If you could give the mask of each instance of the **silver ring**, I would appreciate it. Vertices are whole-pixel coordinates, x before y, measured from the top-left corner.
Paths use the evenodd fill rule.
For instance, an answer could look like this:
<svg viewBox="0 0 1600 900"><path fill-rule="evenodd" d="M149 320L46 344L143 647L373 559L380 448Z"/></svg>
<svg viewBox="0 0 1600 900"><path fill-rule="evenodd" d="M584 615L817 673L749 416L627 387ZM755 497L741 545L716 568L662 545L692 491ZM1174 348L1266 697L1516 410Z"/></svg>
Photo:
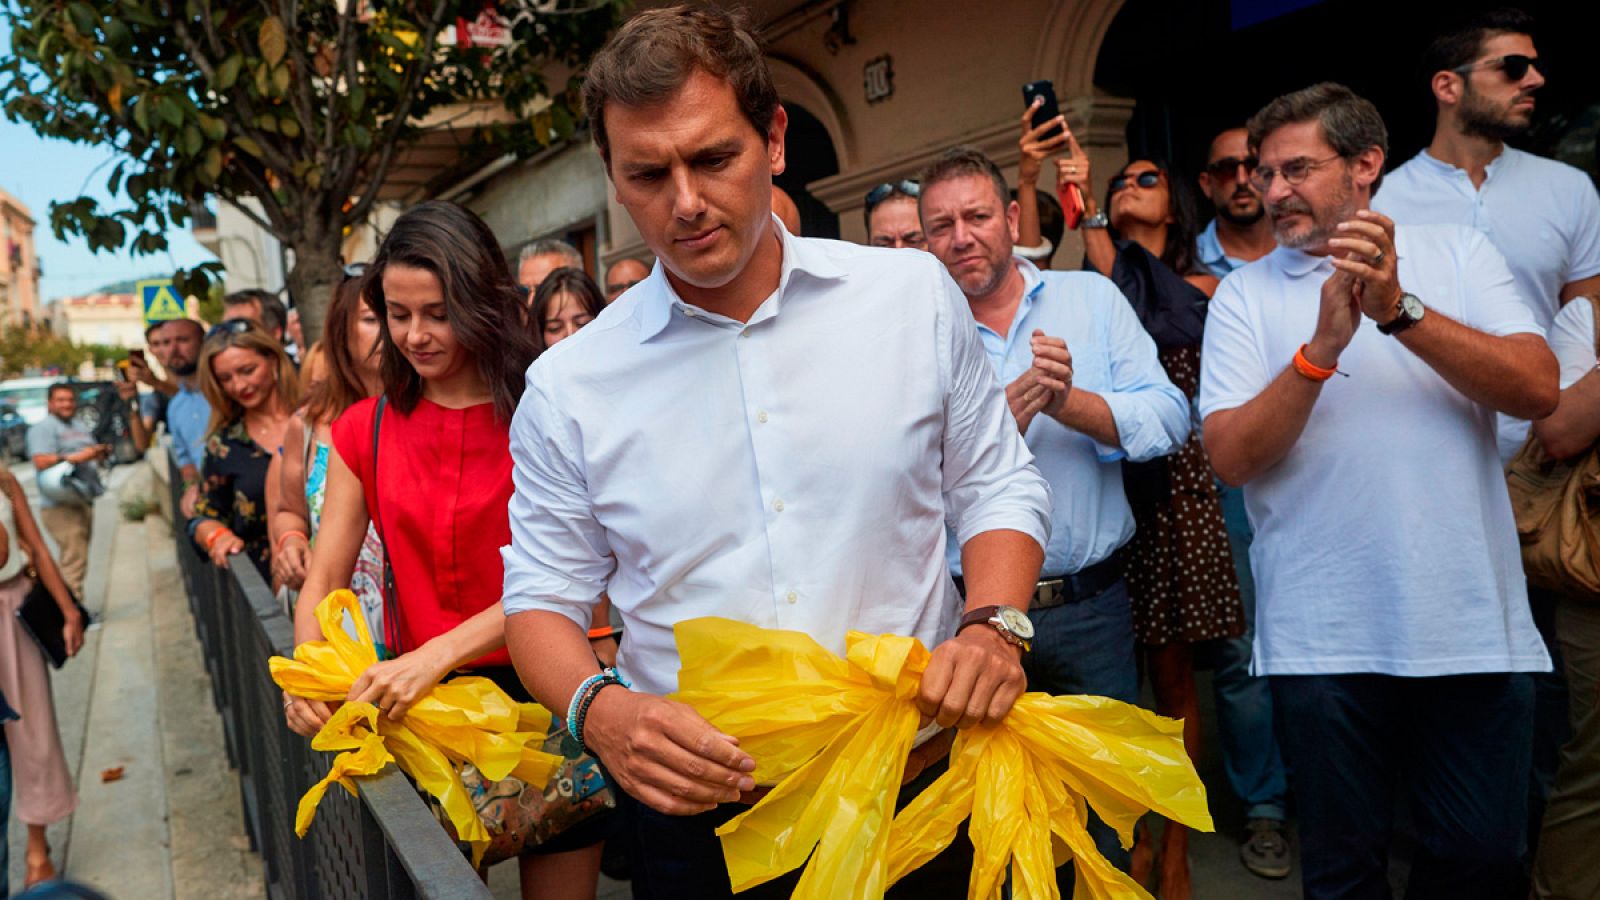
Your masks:
<svg viewBox="0 0 1600 900"><path fill-rule="evenodd" d="M1373 266L1377 266L1381 265L1385 257L1385 252L1380 248L1373 258L1371 265Z"/></svg>
<svg viewBox="0 0 1600 900"><path fill-rule="evenodd" d="M285 710L292 706L294 702L294 698L289 696L285 696L283 705Z"/></svg>

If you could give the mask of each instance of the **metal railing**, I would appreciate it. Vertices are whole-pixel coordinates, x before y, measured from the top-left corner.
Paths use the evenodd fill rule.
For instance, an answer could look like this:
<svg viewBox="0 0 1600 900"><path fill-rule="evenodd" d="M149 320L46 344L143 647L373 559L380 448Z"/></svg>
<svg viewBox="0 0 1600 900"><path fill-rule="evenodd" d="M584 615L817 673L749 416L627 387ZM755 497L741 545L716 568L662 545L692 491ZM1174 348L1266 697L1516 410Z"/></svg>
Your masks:
<svg viewBox="0 0 1600 900"><path fill-rule="evenodd" d="M279 689L271 679L266 661L273 655L292 656L293 624L247 557L239 556L227 571L211 565L187 537L180 510L181 478L169 479L177 557L211 681L215 705L222 718L230 764L238 770L244 821L252 845L262 858L268 897L300 900L327 898L424 898L428 900L485 900L491 893L406 779L392 764L376 776L357 779L359 799L336 787L328 791L304 840L294 836L293 824L300 795L327 772L333 755L312 751L307 740L286 728Z"/></svg>

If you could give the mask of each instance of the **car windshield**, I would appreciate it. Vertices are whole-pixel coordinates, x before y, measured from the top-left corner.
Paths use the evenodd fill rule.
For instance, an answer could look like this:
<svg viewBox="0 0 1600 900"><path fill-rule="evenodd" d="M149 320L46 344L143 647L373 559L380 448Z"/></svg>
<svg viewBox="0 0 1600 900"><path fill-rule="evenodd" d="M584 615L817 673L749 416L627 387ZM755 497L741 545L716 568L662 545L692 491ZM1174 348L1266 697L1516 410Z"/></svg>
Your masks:
<svg viewBox="0 0 1600 900"><path fill-rule="evenodd" d="M46 409L48 396L48 386L23 388L0 388L0 403L14 408L19 412L24 412L32 410L42 411Z"/></svg>

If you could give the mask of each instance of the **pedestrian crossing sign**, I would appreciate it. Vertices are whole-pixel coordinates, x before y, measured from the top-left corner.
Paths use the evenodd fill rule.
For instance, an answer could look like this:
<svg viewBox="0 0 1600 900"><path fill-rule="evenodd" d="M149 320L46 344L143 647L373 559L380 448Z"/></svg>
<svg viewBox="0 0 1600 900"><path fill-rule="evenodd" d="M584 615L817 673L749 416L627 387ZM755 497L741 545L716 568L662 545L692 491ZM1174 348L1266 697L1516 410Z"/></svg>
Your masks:
<svg viewBox="0 0 1600 900"><path fill-rule="evenodd" d="M144 324L148 326L156 322L185 318L186 314L185 305L178 297L170 279L140 281L136 284L142 303Z"/></svg>

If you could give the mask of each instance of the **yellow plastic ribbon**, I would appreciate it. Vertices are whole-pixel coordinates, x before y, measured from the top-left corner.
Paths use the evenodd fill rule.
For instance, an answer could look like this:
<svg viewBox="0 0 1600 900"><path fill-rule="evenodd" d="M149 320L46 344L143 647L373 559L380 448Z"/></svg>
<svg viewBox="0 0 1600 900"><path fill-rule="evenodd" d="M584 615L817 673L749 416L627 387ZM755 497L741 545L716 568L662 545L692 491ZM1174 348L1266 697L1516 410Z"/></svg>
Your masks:
<svg viewBox="0 0 1600 900"><path fill-rule="evenodd" d="M472 763L490 782L514 775L541 789L563 760L541 750L552 719L550 713L537 705L516 703L490 679L464 675L433 687L397 723L368 703L343 703L314 738L311 747L323 751L342 750L325 777L304 794L297 808L296 833L303 838L327 789L335 783L355 794L353 776L372 775L392 761L438 801L461 839L472 846L475 864L491 840L458 774L461 764ZM362 672L377 662L376 650L355 595L343 589L327 596L315 610L325 640L299 644L293 660L273 656L268 662L273 679L287 694L341 704ZM356 633L353 637L343 625L348 615Z"/></svg>
<svg viewBox="0 0 1600 900"><path fill-rule="evenodd" d="M844 661L801 633L763 629L730 620L707 618L680 623L675 630L682 662L677 696L731 736L757 761L756 781L777 786L760 803L718 829L733 889L739 892L808 863L794 898L881 897L888 886L943 851L966 819L976 854L968 894L973 899L996 897L1009 869L1016 897L1059 897L1054 869L1072 858L1078 860L1077 898L1149 897L1140 887L1099 855L1085 829L1090 806L1131 845L1133 824L1147 809L1200 830L1213 829L1202 786L1182 746L1181 723L1108 698L1026 694L1000 725L962 730L953 746L949 769L896 816L893 809L920 716L913 699L930 654L915 638L849 633Z"/></svg>

